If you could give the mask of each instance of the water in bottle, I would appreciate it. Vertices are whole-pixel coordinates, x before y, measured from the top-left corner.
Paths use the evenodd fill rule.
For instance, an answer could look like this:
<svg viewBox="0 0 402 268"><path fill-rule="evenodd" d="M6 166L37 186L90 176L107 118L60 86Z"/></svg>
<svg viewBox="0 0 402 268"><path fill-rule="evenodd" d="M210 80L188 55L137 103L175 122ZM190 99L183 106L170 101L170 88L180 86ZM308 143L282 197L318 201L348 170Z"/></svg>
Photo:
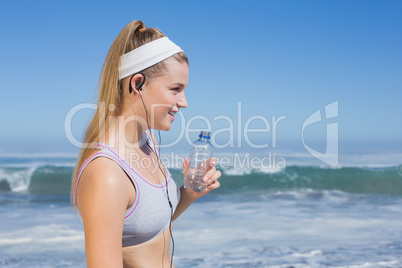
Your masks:
<svg viewBox="0 0 402 268"><path fill-rule="evenodd" d="M210 165L210 160L213 155L213 150L212 146L210 142L210 132L206 131L201 131L200 138L194 142L191 148L190 159L190 165L186 176L184 179L184 187L187 189L191 189L194 191L201 192L206 189L207 183L202 180L204 176L208 170Z"/></svg>

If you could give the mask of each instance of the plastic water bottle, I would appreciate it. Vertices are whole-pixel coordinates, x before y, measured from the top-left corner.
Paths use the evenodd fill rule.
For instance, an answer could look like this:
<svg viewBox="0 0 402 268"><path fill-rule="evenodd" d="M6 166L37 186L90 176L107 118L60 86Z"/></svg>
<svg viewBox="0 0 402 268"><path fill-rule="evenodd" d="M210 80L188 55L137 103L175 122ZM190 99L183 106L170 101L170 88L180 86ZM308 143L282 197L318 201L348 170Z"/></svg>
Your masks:
<svg viewBox="0 0 402 268"><path fill-rule="evenodd" d="M201 192L206 189L207 183L203 181L203 177L207 172L210 165L210 160L213 155L213 148L210 142L210 132L206 131L201 131L200 138L194 142L191 148L190 161L190 165L186 176L184 179L184 187L187 189L191 189L194 191Z"/></svg>

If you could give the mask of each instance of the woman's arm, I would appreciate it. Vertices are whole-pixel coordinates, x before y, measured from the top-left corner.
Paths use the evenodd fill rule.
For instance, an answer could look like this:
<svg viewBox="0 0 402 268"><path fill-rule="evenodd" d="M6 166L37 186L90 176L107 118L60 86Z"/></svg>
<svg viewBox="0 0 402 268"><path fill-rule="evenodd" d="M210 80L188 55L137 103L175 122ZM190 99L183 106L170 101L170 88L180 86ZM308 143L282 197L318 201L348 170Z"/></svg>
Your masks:
<svg viewBox="0 0 402 268"><path fill-rule="evenodd" d="M207 187L205 191L201 192L196 192L190 189L186 189L182 186L180 189L180 200L174 214L172 219L173 221L179 217L195 200L208 193L212 190L220 187L220 184L217 179L221 176L221 172L216 170L215 166L217 162L216 158L213 157L210 163L211 167L202 180L207 183ZM183 176L185 177L187 173L189 166L190 161L189 158L185 158L183 165Z"/></svg>
<svg viewBox="0 0 402 268"><path fill-rule="evenodd" d="M123 170L114 162L106 158L101 157L93 160L85 169L80 179L77 194L77 205L82 217L83 221L85 236L85 244L87 267L91 268L112 267L123 267L122 254L122 235L125 213L130 199L126 181L122 176L126 176Z"/></svg>

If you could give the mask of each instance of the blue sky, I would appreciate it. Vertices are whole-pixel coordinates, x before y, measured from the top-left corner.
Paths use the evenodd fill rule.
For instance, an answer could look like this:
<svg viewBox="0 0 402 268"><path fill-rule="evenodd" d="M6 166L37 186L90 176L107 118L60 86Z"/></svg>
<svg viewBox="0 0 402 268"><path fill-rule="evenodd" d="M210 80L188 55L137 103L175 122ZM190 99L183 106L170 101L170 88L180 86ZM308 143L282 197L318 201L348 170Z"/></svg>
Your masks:
<svg viewBox="0 0 402 268"><path fill-rule="evenodd" d="M64 133L64 120L69 110L80 103L96 103L96 86L101 67L110 45L120 30L131 20L140 19L148 26L157 27L184 49L190 60L190 73L189 86L186 90L189 107L182 112L187 120L195 116L204 116L210 120L213 132L230 127L226 120L213 120L218 116L226 116L232 120L235 134L253 116L266 119L271 125L271 132L249 134L253 144L273 144L272 118L287 117L277 124L276 141L278 149L300 150L301 146L301 128L306 119L318 109L324 110L325 105L338 101L338 117L317 123L304 131L306 142L322 150L326 135L326 123L338 123L340 151L354 151L402 152L402 146L402 34L402 1L317 1L95 1L6 1L0 9L0 65L1 115L0 152L74 152L78 149L70 144ZM73 133L77 138L81 138L92 111L88 109L78 112L73 119ZM170 133L162 133L162 139L166 144L179 136L181 120L176 120ZM256 119L249 124L250 128L264 128L263 120ZM222 134L216 136L221 145L229 140L228 135ZM201 128L207 126L200 119L188 127ZM242 121L238 125L238 109L240 101Z"/></svg>

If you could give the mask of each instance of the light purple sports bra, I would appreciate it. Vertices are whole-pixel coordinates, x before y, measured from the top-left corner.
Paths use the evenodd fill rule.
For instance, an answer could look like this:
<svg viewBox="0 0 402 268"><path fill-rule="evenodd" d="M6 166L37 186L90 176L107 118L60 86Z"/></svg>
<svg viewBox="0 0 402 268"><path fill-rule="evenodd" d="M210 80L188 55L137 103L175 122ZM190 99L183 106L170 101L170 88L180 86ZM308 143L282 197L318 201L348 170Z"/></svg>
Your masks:
<svg viewBox="0 0 402 268"><path fill-rule="evenodd" d="M124 223L122 241L122 247L140 244L149 240L163 232L169 227L171 214L171 209L168 203L166 188L165 182L161 184L154 184L143 177L125 160L106 144L100 143L94 148L101 149L101 150L88 159L81 167L76 181L73 200L76 205L76 193L79 179L85 167L94 159L98 157L106 157L116 162L126 173L135 186L136 192L136 197L133 204L126 213ZM169 197L173 207L174 212L180 199L180 190L167 169L167 181ZM151 147L159 156L159 152L151 139L145 131L143 137Z"/></svg>

